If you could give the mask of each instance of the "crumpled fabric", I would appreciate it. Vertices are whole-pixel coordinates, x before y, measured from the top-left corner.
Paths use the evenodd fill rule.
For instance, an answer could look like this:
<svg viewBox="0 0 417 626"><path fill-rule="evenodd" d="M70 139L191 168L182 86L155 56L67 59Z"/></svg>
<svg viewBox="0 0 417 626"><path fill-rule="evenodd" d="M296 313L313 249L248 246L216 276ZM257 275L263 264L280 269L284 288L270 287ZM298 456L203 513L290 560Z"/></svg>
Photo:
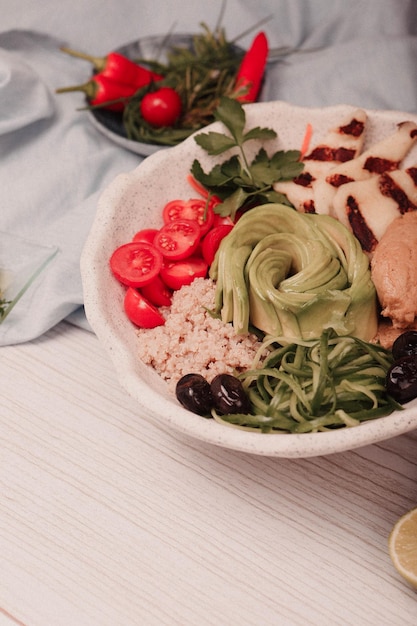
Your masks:
<svg viewBox="0 0 417 626"><path fill-rule="evenodd" d="M86 113L76 110L85 104L81 98L76 101L55 94L55 89L64 84L78 84L82 81L73 64L59 49L64 42L43 34L17 30L0 34L0 66L2 79L0 85L0 191L1 197L0 231L17 235L42 246L59 248L57 253L0 326L0 345L19 343L38 337L67 316L88 327L81 310L78 316L73 315L84 304L79 265L80 255L93 220L100 191L120 172L130 170L137 166L141 158L114 145L94 129L85 117Z"/></svg>
<svg viewBox="0 0 417 626"><path fill-rule="evenodd" d="M52 116L54 112L54 104L53 99L47 87L38 76L24 60L3 49L0 53L0 87L2 116L0 120L0 135L6 134L28 126L35 122Z"/></svg>
<svg viewBox="0 0 417 626"><path fill-rule="evenodd" d="M64 54L59 47L65 45L99 56L143 36L175 32L199 32L201 21L214 28L220 15L222 2L194 2L181 12L174 3L156 0L152 3L139 0L91 0L87 3L80 0L61 0L58 10L51 0L46 0L34 10L32 0L17 0L3 9L0 32L0 233L16 234L42 246L56 247L59 251L0 326L0 345L25 342L40 336L64 318L89 328L83 312L83 293L79 265L81 252L94 218L100 193L118 174L136 168L144 158L114 144L93 127L86 112L78 110L85 104L81 93L56 95L55 89L62 86L80 84L88 79L91 69L86 62ZM288 52L268 65L267 79L262 95L262 100L282 100L296 105L316 107L345 104L374 109L392 109L417 114L417 3L411 0L265 0L255 3L250 0L227 0L221 22L229 39L234 39L265 18L270 18L262 25L272 49L284 47ZM237 42L247 49L254 34L249 32Z"/></svg>

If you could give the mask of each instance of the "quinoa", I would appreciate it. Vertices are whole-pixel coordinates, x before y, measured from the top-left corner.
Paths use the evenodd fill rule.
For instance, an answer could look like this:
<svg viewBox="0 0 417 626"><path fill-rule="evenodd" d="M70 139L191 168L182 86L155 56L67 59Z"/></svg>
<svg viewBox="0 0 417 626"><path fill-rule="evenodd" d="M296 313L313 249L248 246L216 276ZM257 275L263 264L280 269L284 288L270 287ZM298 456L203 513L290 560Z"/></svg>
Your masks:
<svg viewBox="0 0 417 626"><path fill-rule="evenodd" d="M256 353L261 344L254 334L237 335L231 323L226 324L219 319L213 317L206 309L211 310L214 306L215 284L211 279L197 278L189 285L183 287L174 293L171 306L162 308L161 312L166 320L164 325L151 329L138 329L139 356L144 363L151 365L168 384L173 393L177 382L183 375L190 373L201 373L210 383L216 374L241 372L250 368Z"/></svg>

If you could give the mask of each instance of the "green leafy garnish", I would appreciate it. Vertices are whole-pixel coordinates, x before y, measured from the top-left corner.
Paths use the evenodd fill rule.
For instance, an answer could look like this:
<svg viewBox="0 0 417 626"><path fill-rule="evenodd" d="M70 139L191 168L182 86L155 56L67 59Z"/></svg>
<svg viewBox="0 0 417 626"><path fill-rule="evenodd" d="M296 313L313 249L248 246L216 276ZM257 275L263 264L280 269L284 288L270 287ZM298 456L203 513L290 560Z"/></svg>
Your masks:
<svg viewBox="0 0 417 626"><path fill-rule="evenodd" d="M214 209L222 216L229 216L234 219L237 211L261 204L270 203L279 203L292 206L285 195L274 190L273 184L279 181L291 180L300 174L304 166L300 159L300 150L279 150L270 157L264 147L260 148L253 159L249 161L245 149L245 143L254 140L263 141L277 138L277 134L273 129L258 127L246 130L246 115L243 107L237 100L222 97L214 115L216 120L222 122L229 134L213 131L201 133L195 136L195 142L213 157L237 148L238 153L234 154L222 163L214 166L207 174L197 159L192 163L191 172L195 179L212 194L218 196L223 202Z"/></svg>

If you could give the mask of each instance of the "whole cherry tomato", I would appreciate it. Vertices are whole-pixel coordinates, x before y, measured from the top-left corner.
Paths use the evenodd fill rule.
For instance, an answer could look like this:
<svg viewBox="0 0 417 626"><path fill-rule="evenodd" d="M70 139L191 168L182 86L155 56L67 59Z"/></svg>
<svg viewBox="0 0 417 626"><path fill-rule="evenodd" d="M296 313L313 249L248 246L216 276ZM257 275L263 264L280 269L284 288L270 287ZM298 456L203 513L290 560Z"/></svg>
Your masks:
<svg viewBox="0 0 417 626"><path fill-rule="evenodd" d="M132 287L128 287L124 299L124 308L127 315L131 322L142 328L153 328L165 324L165 319L155 306L150 303L138 290Z"/></svg>
<svg viewBox="0 0 417 626"><path fill-rule="evenodd" d="M140 291L145 298L152 304L155 306L169 306L171 303L172 292L171 291L158 274L150 283L142 287L141 287Z"/></svg>
<svg viewBox="0 0 417 626"><path fill-rule="evenodd" d="M202 255L207 264L211 265L213 262L217 251L223 238L230 233L233 228L233 224L219 224L221 225L212 228L203 239L201 248L202 250Z"/></svg>
<svg viewBox="0 0 417 626"><path fill-rule="evenodd" d="M162 87L154 91L148 92L142 99L140 105L140 112L144 120L152 126L159 127L166 127L173 126L181 115L182 107L182 101L177 91L170 87Z"/></svg>
<svg viewBox="0 0 417 626"><path fill-rule="evenodd" d="M195 278L207 276L208 265L204 259L197 255L193 255L178 261L173 261L166 260L161 269L161 277L166 285L168 285L171 289L176 290L180 289L183 285L189 285Z"/></svg>

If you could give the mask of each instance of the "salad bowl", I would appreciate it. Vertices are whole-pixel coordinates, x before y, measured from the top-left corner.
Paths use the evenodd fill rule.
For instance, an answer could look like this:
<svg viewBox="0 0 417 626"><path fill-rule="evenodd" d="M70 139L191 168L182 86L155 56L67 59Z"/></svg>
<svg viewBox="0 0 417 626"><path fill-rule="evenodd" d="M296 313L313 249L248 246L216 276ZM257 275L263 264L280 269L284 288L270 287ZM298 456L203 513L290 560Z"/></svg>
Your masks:
<svg viewBox="0 0 417 626"><path fill-rule="evenodd" d="M417 401L413 401L388 416L364 422L359 425L323 432L296 434L263 433L235 428L191 413L181 406L157 373L139 359L137 329L127 318L123 309L124 288L112 275L109 264L110 256L117 247L130 240L137 231L144 228L159 228L162 223L162 208L168 201L179 198L187 199L196 195L187 179L193 160L198 159L205 170L211 168L218 157L208 156L192 136L177 146L159 151L147 158L133 171L119 175L102 193L98 204L96 216L82 254L81 266L86 314L90 324L113 364L121 385L138 402L138 419L151 419L166 429L224 448L259 455L288 458L299 458L326 455L353 449L400 435L417 427ZM353 111L354 107L347 105L310 109L277 101L245 105L247 127L263 126L277 131L277 139L269 140L264 149L300 149L308 123L313 129L314 142L318 141L345 116ZM365 148L388 134L402 121L413 118L411 114L392 111L367 111L368 121ZM404 167L416 160L417 151L414 147L404 161ZM249 148L255 154L259 148L259 142L255 140ZM216 122L207 128L222 132L220 123Z"/></svg>

